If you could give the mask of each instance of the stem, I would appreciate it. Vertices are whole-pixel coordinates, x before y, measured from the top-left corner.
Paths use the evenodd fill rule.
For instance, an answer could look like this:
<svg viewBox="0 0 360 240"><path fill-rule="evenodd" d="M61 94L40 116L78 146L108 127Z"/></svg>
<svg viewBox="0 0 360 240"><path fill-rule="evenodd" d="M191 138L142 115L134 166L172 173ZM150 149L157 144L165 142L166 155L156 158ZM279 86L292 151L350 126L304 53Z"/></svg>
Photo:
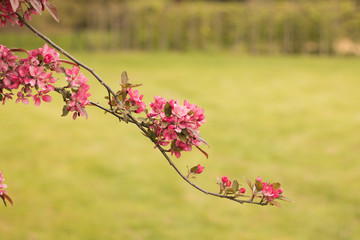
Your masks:
<svg viewBox="0 0 360 240"><path fill-rule="evenodd" d="M129 112L127 115L130 120L130 122L136 125L155 145L168 162L178 174L181 178L193 187L198 190L205 194L217 197L222 198L228 199L242 204L245 203L261 205L267 205L267 203L255 202L251 200L243 200L237 199L233 196L229 196L211 192L203 189L192 182L179 170L167 154L165 150L158 144L155 139L153 139L149 133L142 124L135 119ZM38 36L50 45L63 54L75 63L82 67L92 74L99 82L102 85L107 89L107 91L113 95L118 103L120 104L121 102L116 94L99 76L95 71L75 58L49 39L49 38L44 35L36 29L26 21L18 14L17 15L22 23ZM113 111L109 110L102 106L94 102L91 102L92 105L97 107L113 115L122 121L124 118Z"/></svg>
<svg viewBox="0 0 360 240"><path fill-rule="evenodd" d="M82 67L92 74L99 82L101 84L113 95L118 102L120 102L120 101L116 95L116 94L100 77L95 71L74 57L59 46L31 25L17 13L16 13L21 22L33 32L35 33L35 35L41 38L46 42L71 60L78 65Z"/></svg>

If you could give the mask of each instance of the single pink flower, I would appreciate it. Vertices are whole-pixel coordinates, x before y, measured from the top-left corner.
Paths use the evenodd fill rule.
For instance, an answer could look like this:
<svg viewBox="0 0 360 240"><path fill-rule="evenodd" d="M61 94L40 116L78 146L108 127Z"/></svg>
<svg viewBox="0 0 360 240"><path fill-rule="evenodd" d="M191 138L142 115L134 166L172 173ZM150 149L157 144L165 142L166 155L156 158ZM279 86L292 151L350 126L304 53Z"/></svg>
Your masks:
<svg viewBox="0 0 360 240"><path fill-rule="evenodd" d="M199 174L203 172L204 168L204 166L201 166L199 163L198 165L198 171L197 169L196 174Z"/></svg>
<svg viewBox="0 0 360 240"><path fill-rule="evenodd" d="M242 194L246 192L246 189L244 188L240 188L239 192Z"/></svg>

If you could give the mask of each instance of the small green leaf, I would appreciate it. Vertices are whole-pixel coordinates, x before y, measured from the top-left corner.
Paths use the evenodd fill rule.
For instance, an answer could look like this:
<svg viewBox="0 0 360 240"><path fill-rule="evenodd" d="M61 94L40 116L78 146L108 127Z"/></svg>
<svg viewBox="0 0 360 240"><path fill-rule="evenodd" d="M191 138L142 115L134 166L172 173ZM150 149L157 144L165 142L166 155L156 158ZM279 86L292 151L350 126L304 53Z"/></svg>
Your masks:
<svg viewBox="0 0 360 240"><path fill-rule="evenodd" d="M172 113L172 108L170 104L171 103L166 102L168 103L165 104L164 111L166 117L170 117Z"/></svg>
<svg viewBox="0 0 360 240"><path fill-rule="evenodd" d="M180 140L184 143L186 143L187 139L186 135L185 135L181 133L178 135L178 136Z"/></svg>
<svg viewBox="0 0 360 240"><path fill-rule="evenodd" d="M3 99L3 95L1 93L0 95L0 101L4 100Z"/></svg>
<svg viewBox="0 0 360 240"><path fill-rule="evenodd" d="M140 106L138 105L133 106L129 107L130 112L131 111L135 111L134 112L138 109L139 109Z"/></svg>
<svg viewBox="0 0 360 240"><path fill-rule="evenodd" d="M249 186L252 191L254 185L253 185L251 181L249 180L244 176L245 177L243 177Z"/></svg>
<svg viewBox="0 0 360 240"><path fill-rule="evenodd" d="M122 84L125 84L129 82L129 79L126 71L123 71L121 75L121 80Z"/></svg>
<svg viewBox="0 0 360 240"><path fill-rule="evenodd" d="M141 117L139 117L137 118L140 123L145 123L147 119L148 118Z"/></svg>
<svg viewBox="0 0 360 240"><path fill-rule="evenodd" d="M290 199L284 196L279 196L277 199L285 201L292 203L293 203L295 202Z"/></svg>
<svg viewBox="0 0 360 240"><path fill-rule="evenodd" d="M132 87L133 88L138 87L143 85L141 84L132 84L131 88Z"/></svg>
<svg viewBox="0 0 360 240"><path fill-rule="evenodd" d="M280 188L281 186L281 184L279 183L274 183L272 184L274 189L276 190Z"/></svg>
<svg viewBox="0 0 360 240"><path fill-rule="evenodd" d="M270 204L278 207L281 208L281 204L273 200L273 201L268 202L270 203Z"/></svg>
<svg viewBox="0 0 360 240"><path fill-rule="evenodd" d="M232 184L232 187L235 192L237 192L239 188L239 184L237 180L234 180Z"/></svg>
<svg viewBox="0 0 360 240"><path fill-rule="evenodd" d="M198 170L198 166L195 166L191 168L190 171L192 173L196 173Z"/></svg>
<svg viewBox="0 0 360 240"><path fill-rule="evenodd" d="M64 105L62 111L62 115L61 116L63 117L67 116L69 112L67 108L69 107L66 105Z"/></svg>
<svg viewBox="0 0 360 240"><path fill-rule="evenodd" d="M161 127L164 128L166 128L168 126L168 122L162 121L161 123Z"/></svg>
<svg viewBox="0 0 360 240"><path fill-rule="evenodd" d="M127 123L129 122L129 118L127 114L129 113L126 111L125 110L123 117L123 121Z"/></svg>
<svg viewBox="0 0 360 240"><path fill-rule="evenodd" d="M263 188L263 186L262 182L261 182L257 180L255 180L255 184L256 190L260 192Z"/></svg>
<svg viewBox="0 0 360 240"><path fill-rule="evenodd" d="M235 192L233 188L231 187L226 187L225 190L225 194L228 194L226 195L231 194L235 194Z"/></svg>

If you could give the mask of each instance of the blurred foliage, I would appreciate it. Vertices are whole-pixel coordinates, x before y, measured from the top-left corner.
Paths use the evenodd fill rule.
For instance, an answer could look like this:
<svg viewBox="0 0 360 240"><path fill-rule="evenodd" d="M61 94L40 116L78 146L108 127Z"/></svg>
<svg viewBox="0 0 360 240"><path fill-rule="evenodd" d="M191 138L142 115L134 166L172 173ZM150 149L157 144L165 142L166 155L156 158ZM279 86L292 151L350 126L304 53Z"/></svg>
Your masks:
<svg viewBox="0 0 360 240"><path fill-rule="evenodd" d="M137 0L104 0L100 1L90 0L83 0L75 1L63 0L55 3L60 10L61 24L57 24L53 20L45 21L42 17L34 19L34 24L48 33L58 35L67 35L70 48L90 50L95 49L105 49L109 50L124 49L159 50L230 50L243 53L254 54L321 54L325 55L338 54L360 54L360 14L357 0L299 1L272 0L266 1L257 0L239 1L197 1L155 0L151 1ZM8 41L5 33L2 41ZM6 29L11 32L11 27Z"/></svg>

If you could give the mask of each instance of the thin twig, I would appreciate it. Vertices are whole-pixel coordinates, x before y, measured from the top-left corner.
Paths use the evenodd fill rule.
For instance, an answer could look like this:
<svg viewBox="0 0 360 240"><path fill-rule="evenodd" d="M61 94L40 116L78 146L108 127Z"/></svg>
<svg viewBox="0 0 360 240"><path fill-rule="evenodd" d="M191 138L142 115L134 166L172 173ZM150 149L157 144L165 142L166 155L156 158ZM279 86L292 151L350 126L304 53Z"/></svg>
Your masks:
<svg viewBox="0 0 360 240"><path fill-rule="evenodd" d="M99 82L101 84L114 96L116 100L120 102L116 95L116 94L100 77L95 71L80 61L78 60L55 43L35 28L26 21L17 13L16 13L22 23L31 30L31 31L35 33L35 35L41 38L61 53L73 61L73 62L82 67L92 74Z"/></svg>
<svg viewBox="0 0 360 240"><path fill-rule="evenodd" d="M185 181L196 189L206 194L221 198L225 198L242 204L245 203L261 205L267 205L267 203L260 202L256 202L249 200L243 200L237 199L232 196L224 195L207 191L198 186L192 182L184 175L182 173L176 166L170 158L164 149L158 144L157 144L156 140L152 138L150 134L141 123L134 118L130 113L127 113L131 123L135 124L155 145L165 158L168 162L181 177ZM99 82L102 85L107 89L108 93L112 94L118 103L121 102L116 94L100 77L95 71L83 63L78 60L63 49L53 42L51 40L36 29L26 21L18 14L17 14L21 22L33 32L38 36L57 50L63 54L75 63L82 67L92 74ZM119 119L124 121L123 117L112 111L94 102L89 102L93 105L113 115Z"/></svg>

